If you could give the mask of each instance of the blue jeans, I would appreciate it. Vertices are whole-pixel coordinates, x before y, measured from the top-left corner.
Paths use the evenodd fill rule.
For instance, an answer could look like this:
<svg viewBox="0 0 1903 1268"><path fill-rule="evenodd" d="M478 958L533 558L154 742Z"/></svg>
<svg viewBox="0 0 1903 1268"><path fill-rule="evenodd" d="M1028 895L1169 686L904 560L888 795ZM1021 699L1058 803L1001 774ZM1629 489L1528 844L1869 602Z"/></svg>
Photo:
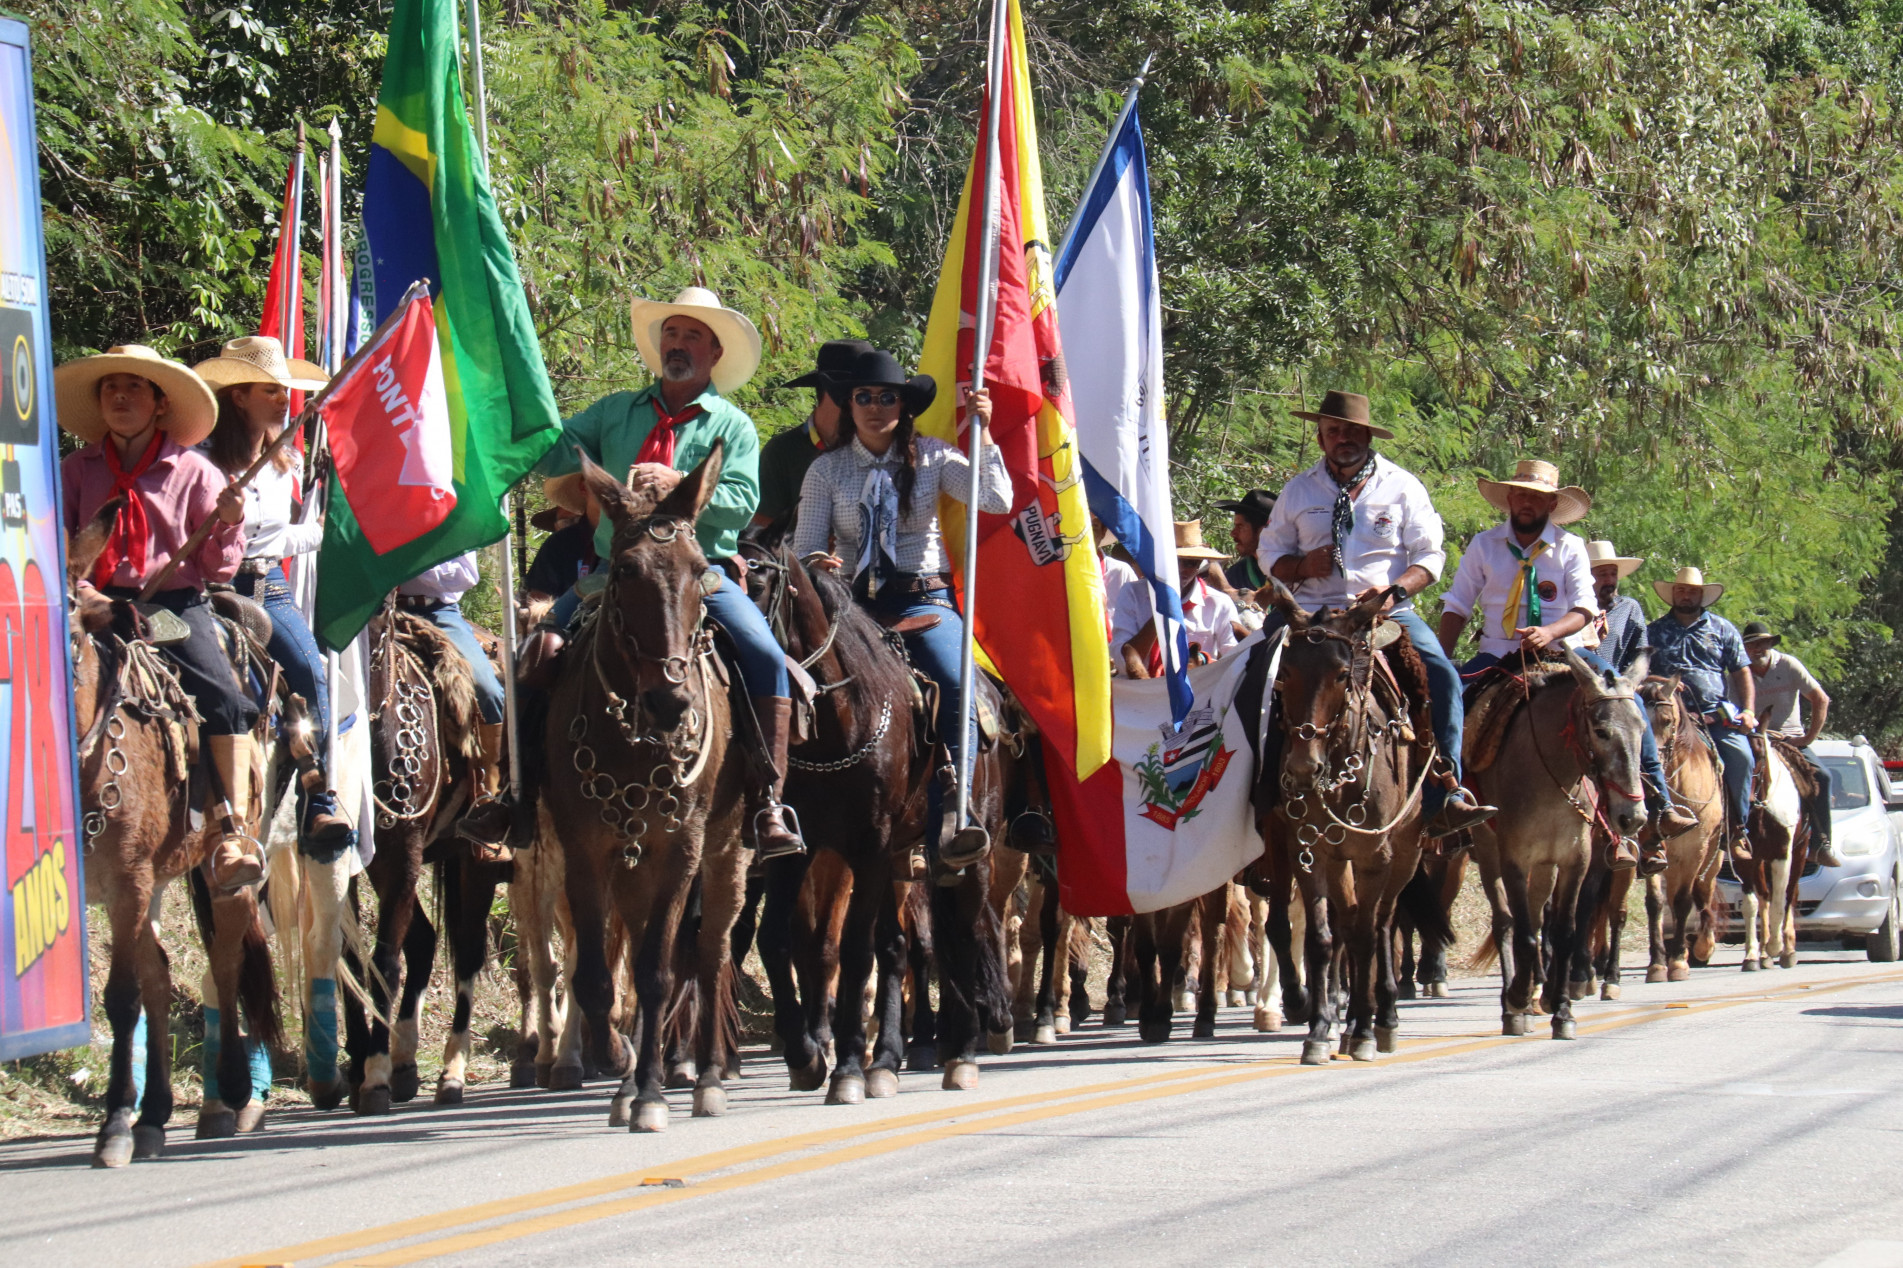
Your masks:
<svg viewBox="0 0 1903 1268"><path fill-rule="evenodd" d="M452 601L441 601L409 609L428 620L452 641L467 663L470 669L482 719L487 724L494 725L503 722L505 705L504 688L476 637L473 629L457 603Z"/></svg>
<svg viewBox="0 0 1903 1268"><path fill-rule="evenodd" d="M953 603L951 591L943 588L906 594L891 586L866 605L885 619L897 620L920 615L939 617L937 626L902 635L910 661L939 687L934 723L937 734L948 747L954 764L958 760L959 742L957 737L960 684L965 637L963 619ZM928 782L928 825L936 825L942 810L943 789L937 777ZM975 716L966 722L972 751L975 755L979 740Z"/></svg>
<svg viewBox="0 0 1903 1268"><path fill-rule="evenodd" d="M1428 675L1431 723L1440 752L1451 765L1457 780L1461 774L1461 759L1464 724L1464 703L1460 674L1422 618L1411 607L1390 612L1387 617L1404 629L1421 657ZM1443 806L1448 792L1430 778L1423 785L1423 814L1430 817Z"/></svg>
<svg viewBox="0 0 1903 1268"><path fill-rule="evenodd" d="M750 696L788 697L790 692L784 652L775 639L763 615L741 587L719 569L721 587L703 599L708 615L724 630L735 645L740 673ZM583 602L573 585L554 601L543 622L565 632Z"/></svg>
<svg viewBox="0 0 1903 1268"><path fill-rule="evenodd" d="M1751 784L1755 771L1755 757L1746 734L1741 730L1719 723L1713 723L1708 728L1722 761L1727 806L1732 818L1732 828L1742 830L1749 817Z"/></svg>
<svg viewBox="0 0 1903 1268"><path fill-rule="evenodd" d="M282 669L290 689L305 700L313 728L312 743L320 757L325 751L329 725L330 702L324 656L300 610L291 599L289 587L281 566L274 566L266 575L240 574L234 581L235 590L258 601L272 621L272 632L266 650ZM299 783L300 823L307 824L312 813L337 814L335 798L327 785L315 794L305 794Z"/></svg>

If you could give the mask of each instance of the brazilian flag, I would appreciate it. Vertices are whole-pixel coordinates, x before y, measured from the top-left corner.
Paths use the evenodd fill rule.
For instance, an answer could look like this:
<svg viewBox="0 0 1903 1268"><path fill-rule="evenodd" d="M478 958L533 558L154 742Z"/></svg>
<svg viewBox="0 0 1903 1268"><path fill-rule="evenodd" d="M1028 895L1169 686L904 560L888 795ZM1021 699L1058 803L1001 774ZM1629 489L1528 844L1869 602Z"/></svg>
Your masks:
<svg viewBox="0 0 1903 1268"><path fill-rule="evenodd" d="M391 589L430 567L500 539L508 529L499 502L560 436L560 419L518 272L467 112L461 82L456 0L396 0L379 96L363 204L365 244L358 258L357 299L378 324L389 316L414 281L430 281L452 436L456 506L440 525L380 555L372 549L359 524L380 509L350 506L334 473L330 480L325 535L318 563L316 634L327 647L341 650L359 633Z"/></svg>

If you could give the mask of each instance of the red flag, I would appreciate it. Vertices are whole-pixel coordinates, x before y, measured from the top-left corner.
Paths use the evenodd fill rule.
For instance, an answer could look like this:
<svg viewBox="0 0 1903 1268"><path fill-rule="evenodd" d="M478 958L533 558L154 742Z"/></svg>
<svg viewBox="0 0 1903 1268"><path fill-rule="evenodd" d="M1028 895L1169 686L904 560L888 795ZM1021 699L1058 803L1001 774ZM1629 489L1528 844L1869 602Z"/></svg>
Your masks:
<svg viewBox="0 0 1903 1268"><path fill-rule="evenodd" d="M280 218L279 236L268 281L263 313L257 330L260 335L278 338L286 358L305 358L306 352L300 242L301 238L304 168L302 142L290 168ZM294 390L290 395L290 414L295 418L303 409L303 392ZM295 441L302 452L302 436Z"/></svg>

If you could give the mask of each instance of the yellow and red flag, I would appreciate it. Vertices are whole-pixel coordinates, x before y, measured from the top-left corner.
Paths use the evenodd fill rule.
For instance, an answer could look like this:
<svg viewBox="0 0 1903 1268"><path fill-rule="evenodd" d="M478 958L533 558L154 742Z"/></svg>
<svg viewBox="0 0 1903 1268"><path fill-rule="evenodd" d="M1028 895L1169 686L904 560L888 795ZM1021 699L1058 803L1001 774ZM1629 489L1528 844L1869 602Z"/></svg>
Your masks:
<svg viewBox="0 0 1903 1268"><path fill-rule="evenodd" d="M1047 761L1067 763L1081 781L1109 758L1112 723L1102 574L1092 537L1059 334L1050 231L1047 223L1022 19L1017 0L997 0L1008 12L1001 64L990 82L1003 86L997 111L999 203L995 324L984 377L993 402L991 433L1013 481L1012 510L1006 515L980 515L976 610L965 604L981 652L1027 708L1043 733ZM964 446L961 432L974 361L981 265L986 245L983 173L991 111L988 93L972 160L932 305L920 368L941 384L953 384L918 421L919 431ZM962 570L966 507L948 498L941 501L941 525L955 569Z"/></svg>

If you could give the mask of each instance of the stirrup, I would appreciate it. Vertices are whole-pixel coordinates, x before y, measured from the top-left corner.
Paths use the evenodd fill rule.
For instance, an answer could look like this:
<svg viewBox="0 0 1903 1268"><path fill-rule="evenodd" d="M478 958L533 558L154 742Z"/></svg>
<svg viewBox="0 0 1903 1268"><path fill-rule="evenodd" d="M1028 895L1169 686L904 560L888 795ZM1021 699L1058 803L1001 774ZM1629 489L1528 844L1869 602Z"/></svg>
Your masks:
<svg viewBox="0 0 1903 1268"><path fill-rule="evenodd" d="M979 861L988 853L991 843L988 832L982 825L970 823L953 833L951 839L939 850L939 861L947 870L958 871Z"/></svg>
<svg viewBox="0 0 1903 1268"><path fill-rule="evenodd" d="M807 852L802 830L796 811L788 804L771 799L758 809L752 819L752 835L753 849L757 859L768 859L801 855ZM786 846L770 847L760 829L761 818L775 810L779 811L789 834L794 838L796 844L790 848Z"/></svg>

